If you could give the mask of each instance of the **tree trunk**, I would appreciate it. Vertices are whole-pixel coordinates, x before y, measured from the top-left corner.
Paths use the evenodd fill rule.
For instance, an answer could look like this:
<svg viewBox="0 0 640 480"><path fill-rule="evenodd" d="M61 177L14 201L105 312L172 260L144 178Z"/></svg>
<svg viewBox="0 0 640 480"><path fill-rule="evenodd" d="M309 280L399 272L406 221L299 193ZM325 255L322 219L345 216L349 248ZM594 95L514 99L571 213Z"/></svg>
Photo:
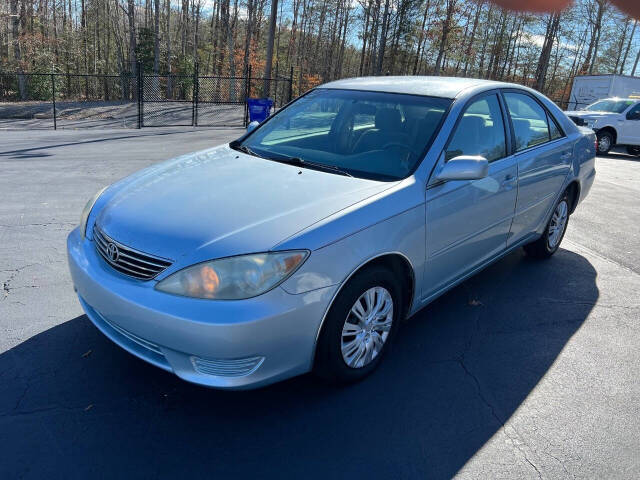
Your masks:
<svg viewBox="0 0 640 480"><path fill-rule="evenodd" d="M383 65L388 32L389 14L389 10L390 4L389 0L385 0L385 4L382 23L382 28L379 45L379 51L377 64L375 70L375 75L380 75L382 72Z"/></svg>
<svg viewBox="0 0 640 480"><path fill-rule="evenodd" d="M455 9L457 0L446 0L446 16L443 25L442 33L440 41L438 54L435 65L434 70L434 75L439 76L441 71L443 59L447 45L448 37L450 32L452 19Z"/></svg>
<svg viewBox="0 0 640 480"><path fill-rule="evenodd" d="M160 0L154 0L154 8L155 12L154 21L154 58L153 71L155 75L159 75L160 49Z"/></svg>
<svg viewBox="0 0 640 480"><path fill-rule="evenodd" d="M273 50L277 20L278 4L278 0L271 0L271 8L269 24L269 29L267 41L267 45L265 69L264 91L263 94L265 98L268 98L270 94L270 82L273 57Z"/></svg>
<svg viewBox="0 0 640 480"><path fill-rule="evenodd" d="M544 91L544 86L553 47L559 26L560 18L560 13L555 13L550 16L547 25L546 33L543 45L538 62L535 79L534 88L542 92Z"/></svg>
<svg viewBox="0 0 640 480"><path fill-rule="evenodd" d="M25 77L22 73L21 47L19 39L20 16L18 16L18 0L12 0L10 6L11 10L12 30L12 45L14 58L18 72L18 88L21 100L26 100L26 86Z"/></svg>
<svg viewBox="0 0 640 480"><path fill-rule="evenodd" d="M638 22L637 20L634 20L632 31L630 35L620 67L619 74L623 74L630 50L637 26Z"/></svg>

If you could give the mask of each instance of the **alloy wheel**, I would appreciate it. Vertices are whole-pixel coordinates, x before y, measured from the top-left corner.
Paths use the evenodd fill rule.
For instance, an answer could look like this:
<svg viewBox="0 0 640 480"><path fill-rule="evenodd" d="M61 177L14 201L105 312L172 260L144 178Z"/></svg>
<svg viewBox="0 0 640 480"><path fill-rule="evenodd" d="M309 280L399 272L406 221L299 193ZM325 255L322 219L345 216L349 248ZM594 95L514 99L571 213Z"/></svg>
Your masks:
<svg viewBox="0 0 640 480"><path fill-rule="evenodd" d="M607 135L603 135L598 141L598 148L599 152L607 152L610 150L611 146L611 138Z"/></svg>

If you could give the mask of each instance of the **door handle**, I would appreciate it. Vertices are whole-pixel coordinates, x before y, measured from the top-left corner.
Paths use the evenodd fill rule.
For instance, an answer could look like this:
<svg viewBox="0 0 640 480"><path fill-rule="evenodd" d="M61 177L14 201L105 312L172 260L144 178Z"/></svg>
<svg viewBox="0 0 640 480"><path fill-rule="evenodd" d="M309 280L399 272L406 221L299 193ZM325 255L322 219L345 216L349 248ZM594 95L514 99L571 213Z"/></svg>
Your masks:
<svg viewBox="0 0 640 480"><path fill-rule="evenodd" d="M516 182L516 176L511 174L509 174L505 176L501 184L502 187L507 187Z"/></svg>
<svg viewBox="0 0 640 480"><path fill-rule="evenodd" d="M572 154L572 152L570 151L563 153L560 158L563 160L566 160L571 158Z"/></svg>

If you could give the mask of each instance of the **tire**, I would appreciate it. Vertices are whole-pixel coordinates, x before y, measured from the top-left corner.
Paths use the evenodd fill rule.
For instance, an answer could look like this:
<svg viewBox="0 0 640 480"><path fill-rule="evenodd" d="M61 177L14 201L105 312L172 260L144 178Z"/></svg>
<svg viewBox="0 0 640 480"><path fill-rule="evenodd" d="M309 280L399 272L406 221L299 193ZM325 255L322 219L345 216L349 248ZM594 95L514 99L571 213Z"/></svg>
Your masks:
<svg viewBox="0 0 640 480"><path fill-rule="evenodd" d="M539 259L546 259L551 257L558 249L566 232L569 219L570 206L567 191L563 195L556 204L552 215L541 237L535 241L524 246L524 250L529 256ZM560 228L557 227L560 220Z"/></svg>
<svg viewBox="0 0 640 480"><path fill-rule="evenodd" d="M601 155L607 154L611 149L614 145L614 139L613 134L607 131L599 132L596 134L597 138L597 153Z"/></svg>
<svg viewBox="0 0 640 480"><path fill-rule="evenodd" d="M401 284L391 270L377 265L366 268L352 277L336 297L325 320L317 347L314 369L315 373L325 379L335 383L352 383L362 379L374 371L387 352L404 314ZM373 306L377 305L378 300L386 302L381 304L378 312L385 315L366 324L358 319L353 310L363 311L356 307L357 301L366 312L367 305L364 296L373 290ZM390 303L391 311L385 312ZM361 357L357 354L363 349ZM372 314L376 309L371 309Z"/></svg>
<svg viewBox="0 0 640 480"><path fill-rule="evenodd" d="M636 156L640 156L640 146L628 146L627 145L626 150L629 155Z"/></svg>

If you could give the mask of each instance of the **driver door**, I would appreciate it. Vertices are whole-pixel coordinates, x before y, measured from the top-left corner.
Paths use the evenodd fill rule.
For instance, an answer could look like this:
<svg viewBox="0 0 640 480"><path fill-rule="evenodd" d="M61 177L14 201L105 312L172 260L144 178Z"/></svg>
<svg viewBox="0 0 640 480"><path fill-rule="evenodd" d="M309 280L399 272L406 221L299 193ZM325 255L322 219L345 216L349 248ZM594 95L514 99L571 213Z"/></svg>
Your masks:
<svg viewBox="0 0 640 480"><path fill-rule="evenodd" d="M640 103L638 103L627 112L622 123L622 134L618 140L618 143L623 144L636 145L640 145Z"/></svg>
<svg viewBox="0 0 640 480"><path fill-rule="evenodd" d="M509 154L511 144L507 140L506 116L501 97L496 92L473 98L460 117L434 171L437 172L443 163L458 155L481 155L490 162L488 176L482 179L474 180L439 182L431 180L428 184L426 195L426 266L424 275L425 301L453 283L461 279L485 262L505 250L514 214L517 196L517 164L515 158Z"/></svg>

